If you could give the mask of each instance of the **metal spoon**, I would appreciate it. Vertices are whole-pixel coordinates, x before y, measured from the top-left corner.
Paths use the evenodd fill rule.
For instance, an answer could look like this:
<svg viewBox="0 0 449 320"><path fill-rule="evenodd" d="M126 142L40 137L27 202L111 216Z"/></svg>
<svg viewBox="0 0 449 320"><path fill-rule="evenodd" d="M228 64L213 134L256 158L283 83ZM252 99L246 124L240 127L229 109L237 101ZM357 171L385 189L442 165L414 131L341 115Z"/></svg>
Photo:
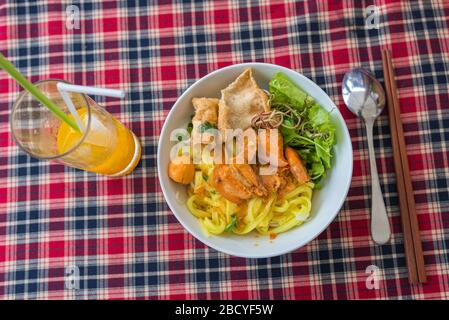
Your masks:
<svg viewBox="0 0 449 320"><path fill-rule="evenodd" d="M385 105L385 93L379 81L368 71L364 69L358 68L346 73L343 80L342 89L343 98L348 109L358 117L363 119L366 126L369 151L372 191L371 226L371 232L373 240L378 244L384 244L389 241L391 233L390 226L379 182L373 143L373 123L382 111Z"/></svg>

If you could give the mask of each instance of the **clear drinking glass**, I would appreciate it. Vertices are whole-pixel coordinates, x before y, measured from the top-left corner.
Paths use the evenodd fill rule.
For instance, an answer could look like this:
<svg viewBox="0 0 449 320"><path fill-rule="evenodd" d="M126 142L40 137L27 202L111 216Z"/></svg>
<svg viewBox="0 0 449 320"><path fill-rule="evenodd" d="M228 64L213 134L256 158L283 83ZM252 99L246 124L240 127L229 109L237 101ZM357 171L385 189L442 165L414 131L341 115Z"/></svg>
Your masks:
<svg viewBox="0 0 449 320"><path fill-rule="evenodd" d="M55 161L73 167L106 175L119 176L129 174L139 162L141 154L141 146L136 136L128 129L87 95L76 93L68 93L85 127L81 134L55 116L51 111L37 100L28 91L23 91L14 104L10 120L11 129L15 140L19 147L32 156L36 158ZM70 117L72 116L57 88L57 83L65 81L51 79L35 83L35 85L63 111Z"/></svg>

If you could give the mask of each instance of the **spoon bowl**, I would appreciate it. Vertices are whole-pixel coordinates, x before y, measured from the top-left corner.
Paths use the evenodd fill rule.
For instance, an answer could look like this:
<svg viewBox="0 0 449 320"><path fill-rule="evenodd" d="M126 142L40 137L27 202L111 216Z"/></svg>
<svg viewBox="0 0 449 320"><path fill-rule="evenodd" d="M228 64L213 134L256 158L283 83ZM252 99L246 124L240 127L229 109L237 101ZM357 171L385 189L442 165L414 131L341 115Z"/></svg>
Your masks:
<svg viewBox="0 0 449 320"><path fill-rule="evenodd" d="M345 74L343 81L342 92L344 101L349 110L359 117L365 120L365 117L372 117L376 118L382 111L385 106L385 93L380 82L376 79L372 73L367 70L360 68L356 68Z"/></svg>

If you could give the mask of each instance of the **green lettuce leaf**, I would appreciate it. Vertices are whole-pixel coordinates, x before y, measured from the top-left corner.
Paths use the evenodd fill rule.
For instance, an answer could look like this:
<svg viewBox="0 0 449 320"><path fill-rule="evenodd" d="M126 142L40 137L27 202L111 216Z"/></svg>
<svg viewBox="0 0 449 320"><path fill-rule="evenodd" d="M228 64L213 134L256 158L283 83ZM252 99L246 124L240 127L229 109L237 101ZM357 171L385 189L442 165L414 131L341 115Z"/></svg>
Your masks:
<svg viewBox="0 0 449 320"><path fill-rule="evenodd" d="M290 80L286 75L279 71L269 82L269 91L274 97L277 103L286 103L290 105L299 111L303 111L304 105L313 101L313 99L306 93Z"/></svg>

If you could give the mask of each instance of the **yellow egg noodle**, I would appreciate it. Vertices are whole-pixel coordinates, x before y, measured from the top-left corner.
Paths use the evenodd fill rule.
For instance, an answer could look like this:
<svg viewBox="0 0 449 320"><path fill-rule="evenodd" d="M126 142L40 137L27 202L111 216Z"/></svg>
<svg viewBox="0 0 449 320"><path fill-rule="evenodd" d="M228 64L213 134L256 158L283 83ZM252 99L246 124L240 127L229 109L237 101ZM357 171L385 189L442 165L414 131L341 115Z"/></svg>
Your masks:
<svg viewBox="0 0 449 320"><path fill-rule="evenodd" d="M209 236L211 234L221 234L227 231L241 235L246 234L254 230L263 235L272 234L276 235L289 230L300 225L309 218L311 210L311 204L312 192L314 185L310 182L300 185L280 198L275 194L270 195L267 199L256 197L249 199L244 207L240 207L221 196L215 189L211 187L207 181L213 170L213 164L200 164L195 166L195 177L189 188L189 197L187 202L187 206L190 212L198 219L205 234Z"/></svg>

